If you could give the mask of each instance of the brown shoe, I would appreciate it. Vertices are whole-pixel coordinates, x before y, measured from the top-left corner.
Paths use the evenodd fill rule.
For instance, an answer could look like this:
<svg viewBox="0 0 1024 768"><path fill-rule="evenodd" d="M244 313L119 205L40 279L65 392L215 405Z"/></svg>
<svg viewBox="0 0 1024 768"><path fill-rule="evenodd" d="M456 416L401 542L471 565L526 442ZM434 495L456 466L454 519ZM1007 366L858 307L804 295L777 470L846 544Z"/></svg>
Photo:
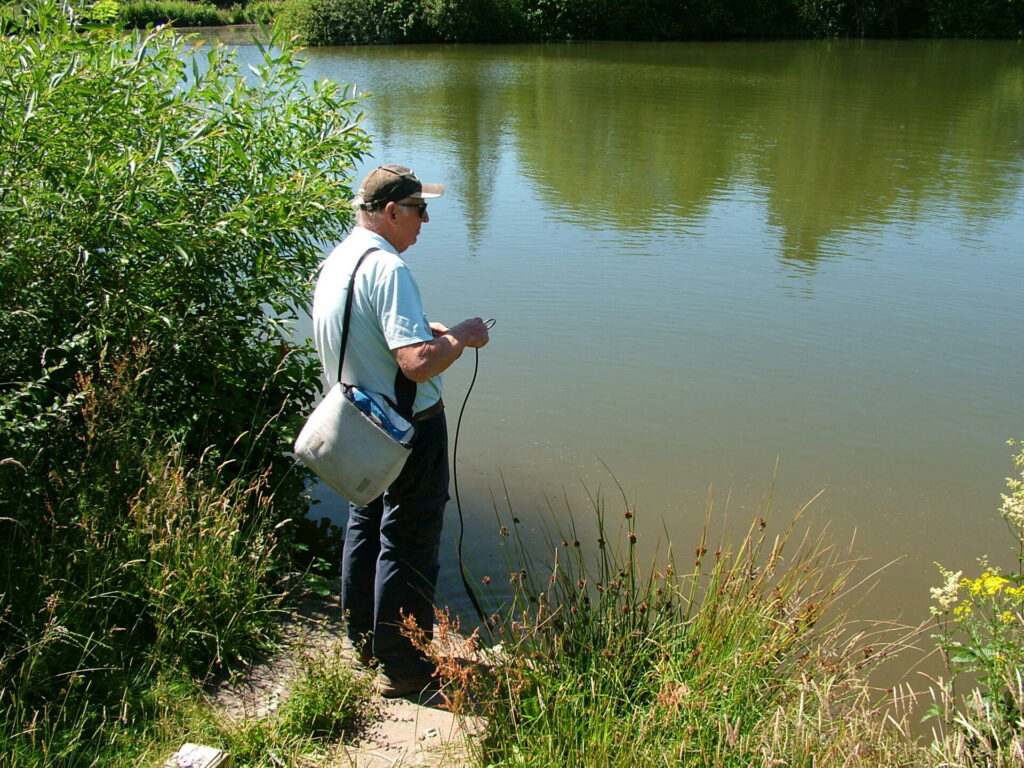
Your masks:
<svg viewBox="0 0 1024 768"><path fill-rule="evenodd" d="M365 668L373 668L377 666L377 661L373 655L372 650L368 641L362 641L358 643L358 647L352 640L347 637L342 637L342 648L345 655L350 656L356 665Z"/></svg>
<svg viewBox="0 0 1024 768"><path fill-rule="evenodd" d="M387 675L384 671L379 671L375 685L377 691L383 698L399 698L433 694L439 690L439 683L433 675L425 673L409 677L394 677Z"/></svg>

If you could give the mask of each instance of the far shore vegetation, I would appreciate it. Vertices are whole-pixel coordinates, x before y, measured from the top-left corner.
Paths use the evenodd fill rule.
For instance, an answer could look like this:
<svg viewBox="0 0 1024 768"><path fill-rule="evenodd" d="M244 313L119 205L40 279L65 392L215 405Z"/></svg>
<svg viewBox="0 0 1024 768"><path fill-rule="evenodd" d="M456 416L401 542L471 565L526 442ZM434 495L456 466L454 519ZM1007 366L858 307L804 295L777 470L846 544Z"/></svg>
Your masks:
<svg viewBox="0 0 1024 768"><path fill-rule="evenodd" d="M1024 34L1024 4L1018 0L395 0L215 0L195 3L190 0L98 0L91 6L94 17L131 27L170 23L180 27L231 24L274 24L304 45L387 44L435 42L456 43L482 42L499 43L562 40L629 40L636 41L810 38L911 38L1020 39Z"/></svg>
<svg viewBox="0 0 1024 768"><path fill-rule="evenodd" d="M292 343L288 322L306 308L323 241L337 240L351 224L353 169L371 147L351 88L304 77L301 62L283 36L266 45L263 64L244 71L229 48L198 49L166 27L128 32L88 4L33 0L0 12L0 638L0 765L11 768L161 765L186 740L230 751L236 768L338 766L341 746L364 730L375 712L368 678L338 654L297 648L289 696L275 711L228 719L209 697L208 686L281 649L280 625L297 598L331 588L337 532L309 521L308 474L289 457L289 446L318 392L318 366L312 349ZM490 619L467 641L479 663L467 666L439 653L450 709L483 725L468 757L473 768L732 766L1020 766L1024 752L1024 448L1012 443L1013 471L1001 496L992 491L1018 565L1004 572L982 560L937 566L929 626L906 628L846 617L861 587L853 554L807 529L796 512L762 509L745 531L722 532L713 502L697 549L663 551L653 564L638 561L637 510L624 493L595 494L588 510L554 510L545 543L524 541L513 502L497 511L494 547L508 553L502 572L475 574ZM910 647L942 654L947 673L924 687L872 688L871 670ZM512 598L488 600L488 585L511 585ZM456 622L441 609L442 636Z"/></svg>

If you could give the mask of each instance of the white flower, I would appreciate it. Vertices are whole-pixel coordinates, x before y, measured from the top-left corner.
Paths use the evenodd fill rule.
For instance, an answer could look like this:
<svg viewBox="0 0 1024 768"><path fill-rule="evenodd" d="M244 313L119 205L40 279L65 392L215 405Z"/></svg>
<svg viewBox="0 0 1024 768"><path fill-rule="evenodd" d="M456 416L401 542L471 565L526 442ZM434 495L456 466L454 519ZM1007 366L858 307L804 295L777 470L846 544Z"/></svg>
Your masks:
<svg viewBox="0 0 1024 768"><path fill-rule="evenodd" d="M999 512L1006 521L1018 529L1024 528L1024 493L1017 492L1012 496L1002 494L1002 505Z"/></svg>
<svg viewBox="0 0 1024 768"><path fill-rule="evenodd" d="M933 606L930 610L932 614L938 616L949 612L958 600L958 595L963 574L962 570L954 572L948 571L939 566L945 582L941 587L931 588L930 592L932 599L938 603L938 607Z"/></svg>

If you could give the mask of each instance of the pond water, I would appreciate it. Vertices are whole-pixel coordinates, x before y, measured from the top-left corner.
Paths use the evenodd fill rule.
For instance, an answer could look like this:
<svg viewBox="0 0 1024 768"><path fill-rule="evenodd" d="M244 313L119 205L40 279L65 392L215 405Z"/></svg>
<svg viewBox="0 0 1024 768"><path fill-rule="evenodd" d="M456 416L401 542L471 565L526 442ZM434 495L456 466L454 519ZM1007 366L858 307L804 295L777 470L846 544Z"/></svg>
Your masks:
<svg viewBox="0 0 1024 768"><path fill-rule="evenodd" d="M357 173L383 162L407 163L424 179L449 184L409 257L432 318L450 323L475 315L497 320L460 427L458 474L469 564L479 574L503 574L495 509L516 511L528 539L542 552L545 510L588 531L593 497L606 498L610 519L622 518L618 483L636 510L640 551L651 557L671 540L679 563L690 564L711 496L713 529L743 530L774 488L769 525L781 531L796 507L816 497L803 519L874 568L889 564L856 610L863 615L915 623L927 618L928 588L940 582L935 562L972 573L979 554L1010 564L1010 542L997 512L1010 464L1006 439L1024 436L1022 327L1024 264L1024 48L1015 42L761 42L757 43L590 43L502 46L347 47L304 51L309 76L354 84L363 92L374 149ZM474 369L470 353L446 377L446 398L452 432ZM469 615L448 548L441 597ZM317 513L344 519L340 499L323 492ZM452 502L447 536L454 540L459 520Z"/></svg>

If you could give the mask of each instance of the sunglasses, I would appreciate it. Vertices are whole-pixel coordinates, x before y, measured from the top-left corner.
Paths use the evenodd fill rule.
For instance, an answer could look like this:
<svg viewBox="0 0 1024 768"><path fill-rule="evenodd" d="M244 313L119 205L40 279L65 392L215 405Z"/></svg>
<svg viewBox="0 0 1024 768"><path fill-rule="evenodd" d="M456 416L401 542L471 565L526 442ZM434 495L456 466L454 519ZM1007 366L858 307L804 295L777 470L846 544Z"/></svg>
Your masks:
<svg viewBox="0 0 1024 768"><path fill-rule="evenodd" d="M404 207L416 208L418 211L419 218L423 219L425 217L427 209L427 202L419 203L410 203L398 202L397 205Z"/></svg>

